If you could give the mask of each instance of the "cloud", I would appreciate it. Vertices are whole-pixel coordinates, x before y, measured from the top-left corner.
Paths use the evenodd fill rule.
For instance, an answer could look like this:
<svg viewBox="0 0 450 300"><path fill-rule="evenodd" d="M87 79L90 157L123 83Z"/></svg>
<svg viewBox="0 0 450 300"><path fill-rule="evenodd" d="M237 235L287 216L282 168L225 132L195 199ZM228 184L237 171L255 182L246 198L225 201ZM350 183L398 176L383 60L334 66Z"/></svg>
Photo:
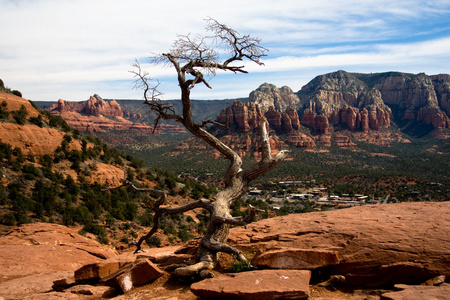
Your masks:
<svg viewBox="0 0 450 300"><path fill-rule="evenodd" d="M91 1L85 0L0 0L0 27L4 29L0 41L0 77L8 86L22 91L25 97L35 100L86 99L95 92L106 98L141 98L140 92L132 89L133 76L128 71L136 57L143 62L152 54L169 50L177 34L204 33L204 18L210 16L241 32L262 38L263 46L270 49L269 56L265 58L265 67L247 63L250 76L234 76L221 74L213 79L214 90L195 89L194 96L205 99L243 97L265 81L285 85L295 84L292 89L299 89L298 85L324 72L340 69L363 72L374 72L382 70L394 70L412 72L445 73L450 69L448 49L450 33L448 22L450 2L441 0L430 1L408 0L368 0L364 1L348 0L337 1L319 0L309 1L287 0L245 0L211 1L202 0L192 1L102 0ZM179 97L173 69L151 69L153 78L159 78L167 92L166 98Z"/></svg>

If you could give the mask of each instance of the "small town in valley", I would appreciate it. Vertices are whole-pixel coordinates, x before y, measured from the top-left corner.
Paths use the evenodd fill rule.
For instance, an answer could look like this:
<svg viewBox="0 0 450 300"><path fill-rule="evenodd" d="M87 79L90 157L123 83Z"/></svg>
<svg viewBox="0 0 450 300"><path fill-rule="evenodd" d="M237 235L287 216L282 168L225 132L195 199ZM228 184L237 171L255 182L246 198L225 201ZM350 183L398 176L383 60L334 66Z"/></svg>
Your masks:
<svg viewBox="0 0 450 300"><path fill-rule="evenodd" d="M317 210L323 210L335 208L343 208L371 204L378 204L385 203L389 200L389 196L385 197L377 197L359 194L347 194L335 195L329 192L327 188L315 186L315 180L305 182L301 181L280 181L277 183L278 189L267 190L266 188L256 187L251 188L244 198L248 199L252 198L256 200L262 200L269 204L274 211L278 210L285 205L295 204L302 205L306 203Z"/></svg>

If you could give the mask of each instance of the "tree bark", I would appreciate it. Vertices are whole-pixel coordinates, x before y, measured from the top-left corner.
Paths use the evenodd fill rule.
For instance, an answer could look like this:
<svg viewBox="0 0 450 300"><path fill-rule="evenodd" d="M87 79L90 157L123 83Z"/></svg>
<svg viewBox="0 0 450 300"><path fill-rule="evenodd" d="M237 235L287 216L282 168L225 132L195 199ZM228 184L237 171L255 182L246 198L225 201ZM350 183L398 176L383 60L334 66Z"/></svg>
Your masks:
<svg viewBox="0 0 450 300"><path fill-rule="evenodd" d="M156 64L162 63L175 67L181 94L182 114L176 114L173 108L168 104L163 103L157 96L161 95L155 88L150 87L147 80L146 73L143 74L138 63L134 64L138 71L132 71L138 79L136 86L144 89L145 104L149 105L151 110L157 114L156 126L160 119L171 119L181 123L188 131L221 153L229 162L229 166L224 176L224 189L217 194L214 201L210 200L201 200L176 208L159 208L164 203L166 195L161 191L161 198L155 205L153 209L155 213L155 222L153 228L145 236L141 237L137 245L137 252L143 242L158 230L159 218L166 214L181 213L193 208L202 207L210 211L210 222L206 233L202 239L197 254L197 264L176 270L176 274L189 276L204 269L209 269L215 266L220 252L226 252L243 261L247 261L244 255L237 249L226 244L230 226L245 226L254 216L255 210L246 219L233 217L230 213L230 206L248 191L249 183L256 178L264 174L281 162L288 152L282 151L272 158L269 140L267 119L263 118L260 125L260 132L262 159L248 170L242 170L242 160L239 155L204 128L207 123L216 123L208 121L197 124L193 121L191 107L190 92L198 84L205 84L208 88L212 88L205 79L203 72L214 75L217 69L237 73L247 73L243 65L236 66L232 63L239 62L245 59L263 65L259 58L264 57L267 50L259 45L260 40L246 35L240 36L237 32L209 17L207 30L212 32L212 36L193 39L189 36L180 36L175 42L175 48L168 53L155 57L152 62ZM221 62L219 60L221 51L216 50L215 47L224 47L229 56ZM205 44L209 38L214 46ZM186 76L193 76L188 80Z"/></svg>

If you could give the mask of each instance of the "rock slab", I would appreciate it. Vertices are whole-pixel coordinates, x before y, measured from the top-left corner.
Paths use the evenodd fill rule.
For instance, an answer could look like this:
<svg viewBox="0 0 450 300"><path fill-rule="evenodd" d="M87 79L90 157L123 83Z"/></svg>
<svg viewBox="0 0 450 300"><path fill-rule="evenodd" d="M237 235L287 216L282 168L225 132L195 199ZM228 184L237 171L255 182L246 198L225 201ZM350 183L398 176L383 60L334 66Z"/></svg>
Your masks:
<svg viewBox="0 0 450 300"><path fill-rule="evenodd" d="M243 227L237 227L230 230L228 243L245 252L267 253L281 248L335 251L339 258L339 263L330 265L322 271L322 279L326 280L332 275L344 275L348 285L364 287L391 287L395 284L401 283L417 285L440 275L450 276L450 242L448 229L450 225L450 201L442 202L401 203L377 205L367 205L326 212L317 212L284 216L264 220L249 224L247 230Z"/></svg>
<svg viewBox="0 0 450 300"><path fill-rule="evenodd" d="M242 299L251 300L256 299L260 300L279 299L307 299L310 293L309 284L311 272L307 270L259 270L234 274L227 276L225 275L200 281L191 285L191 291L197 296L203 299Z"/></svg>
<svg viewBox="0 0 450 300"><path fill-rule="evenodd" d="M421 300L425 299L446 300L450 299L450 284L443 284L439 286L412 286L401 284L395 286L396 288L402 290L382 294L381 300Z"/></svg>
<svg viewBox="0 0 450 300"><path fill-rule="evenodd" d="M324 250L318 249L297 249L293 248L291 249L282 249L264 252L253 259L251 264L257 267L275 269L313 269L324 266L337 264L339 261L337 251Z"/></svg>

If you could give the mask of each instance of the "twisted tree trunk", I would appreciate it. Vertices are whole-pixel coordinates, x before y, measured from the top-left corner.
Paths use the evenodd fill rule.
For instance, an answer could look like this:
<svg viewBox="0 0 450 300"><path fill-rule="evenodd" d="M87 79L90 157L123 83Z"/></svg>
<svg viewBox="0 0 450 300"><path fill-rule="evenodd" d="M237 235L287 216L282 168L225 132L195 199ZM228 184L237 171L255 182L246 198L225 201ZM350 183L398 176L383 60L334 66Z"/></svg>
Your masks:
<svg viewBox="0 0 450 300"><path fill-rule="evenodd" d="M245 256L237 249L226 244L230 225L245 226L255 215L254 209L247 218L237 217L232 217L230 213L230 206L246 192L251 181L267 172L284 159L288 152L282 151L272 158L269 140L267 119L263 118L260 125L261 155L262 159L249 169L242 170L242 161L238 154L203 128L208 124L218 125L216 121L207 120L197 124L193 121L191 109L190 91L198 84L203 84L211 89L202 72L215 76L216 70L230 71L236 73L247 73L242 65L232 65L245 59L263 65L259 58L264 57L267 50L259 45L260 40L246 35L242 36L237 32L213 19L207 19L208 24L207 30L213 33L211 36L192 38L188 35L179 37L174 44L175 48L168 52L152 58L152 64L167 64L175 68L181 93L182 112L177 114L172 105L158 99L161 94L156 87L149 87L147 73L142 72L140 65L136 62L137 71L132 71L137 78L136 86L144 90L144 101L157 116L155 123L155 129L161 119L170 119L179 122L191 133L221 153L230 163L223 180L225 185L224 189L217 194L214 201L203 199L178 207L159 207L165 203L166 195L164 191L156 191L148 189L137 189L143 191L151 191L159 193L161 197L152 208L154 212L154 224L151 230L138 240L136 252L140 250L142 243L157 231L160 218L165 215L175 214L202 207L210 212L210 221L208 229L201 241L197 255L197 261L195 265L177 269L174 274L190 276L204 269L211 269L216 265L218 253L225 252L234 255L238 260L246 261ZM226 51L229 56L221 62L219 57ZM125 181L124 185L128 185L134 187L132 183ZM209 39L212 45L206 44Z"/></svg>

